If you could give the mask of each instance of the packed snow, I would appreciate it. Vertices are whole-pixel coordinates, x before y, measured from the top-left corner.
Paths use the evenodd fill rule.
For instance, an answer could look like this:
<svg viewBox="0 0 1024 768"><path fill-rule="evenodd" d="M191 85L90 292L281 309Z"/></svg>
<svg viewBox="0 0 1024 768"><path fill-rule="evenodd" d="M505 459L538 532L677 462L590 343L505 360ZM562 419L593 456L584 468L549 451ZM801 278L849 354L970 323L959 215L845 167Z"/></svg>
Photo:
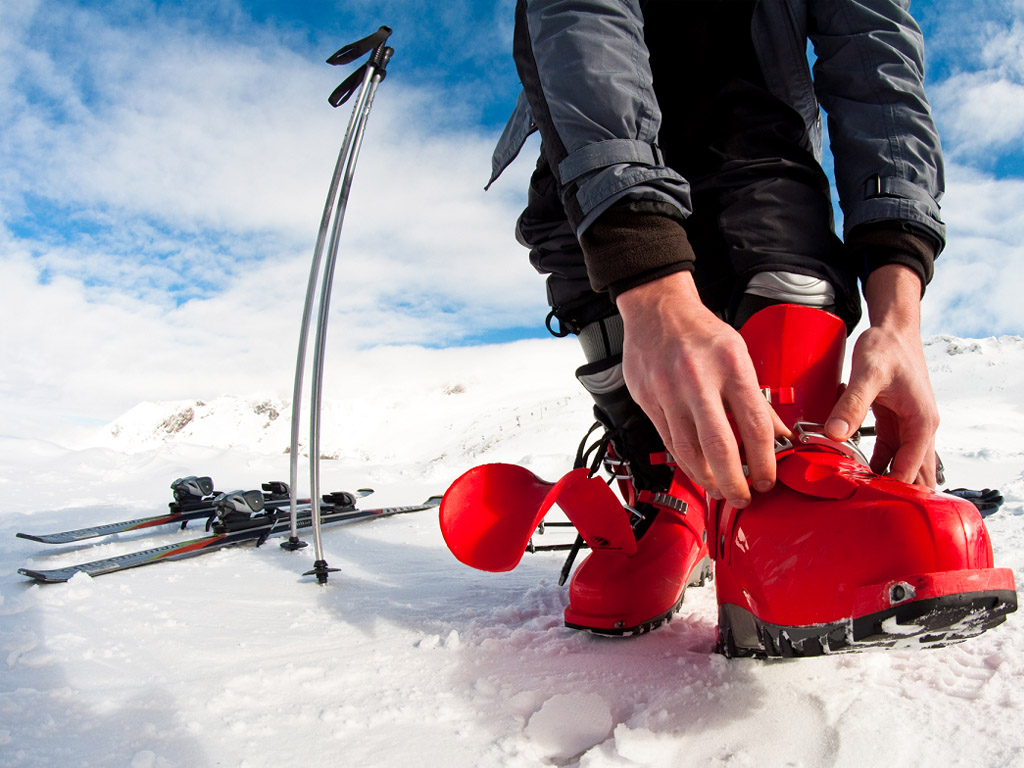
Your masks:
<svg viewBox="0 0 1024 768"><path fill-rule="evenodd" d="M57 585L38 585L17 574L18 567L55 567L200 535L201 526L126 534L75 546L49 547L14 537L16 531L43 533L158 513L170 499L169 483L181 475L210 474L219 490L259 487L262 481L288 478L289 403L278 393L138 405L83 443L0 440L0 766L378 766L509 767L555 765L589 768L708 766L1024 766L1024 616L1012 614L1004 625L961 645L926 651L892 651L787 661L728 660L714 653L716 607L713 585L689 591L678 617L650 635L615 641L572 631L561 624L567 589L557 585L562 553L527 554L517 569L504 575L478 572L459 564L443 545L434 511L324 528L325 557L336 572L325 587L300 574L312 567L313 551L285 552L273 542ZM551 480L565 472L591 419L589 402L571 377L579 353L568 339L466 349L393 348L357 353L343 380L327 381L321 468L325 490L375 489L361 507L419 503L476 463L516 462ZM1007 501L989 520L998 565L1024 570L1024 338L972 340L933 336L925 347L944 419L938 442L950 487L999 487ZM569 535L549 528L544 544Z"/></svg>

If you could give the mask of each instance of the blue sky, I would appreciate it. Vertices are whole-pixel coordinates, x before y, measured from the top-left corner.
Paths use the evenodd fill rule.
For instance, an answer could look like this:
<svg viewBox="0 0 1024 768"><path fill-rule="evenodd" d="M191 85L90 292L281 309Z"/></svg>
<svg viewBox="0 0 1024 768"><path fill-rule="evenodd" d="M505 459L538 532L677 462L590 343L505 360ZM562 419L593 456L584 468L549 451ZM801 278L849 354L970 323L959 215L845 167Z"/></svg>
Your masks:
<svg viewBox="0 0 1024 768"><path fill-rule="evenodd" d="M332 317L332 344L342 350L388 343L445 346L544 336L544 287L511 235L533 160L526 155L486 194L489 154L519 89L510 54L513 2L397 0L320 2L218 0L210 2L11 0L0 5L0 291L9 320L0 335L6 366L0 374L0 395L16 411L110 419L139 400L213 395L250 387L255 369L274 391L286 391L309 261L328 181L350 111L331 109L325 98L350 70L323 63L339 47L388 23L396 53L374 106L345 225ZM1024 305L1016 297L1024 272L1024 0L952 0L911 5L927 36L929 91L946 150L948 189L943 208L950 240L925 301L925 332L973 336L1024 333Z"/></svg>

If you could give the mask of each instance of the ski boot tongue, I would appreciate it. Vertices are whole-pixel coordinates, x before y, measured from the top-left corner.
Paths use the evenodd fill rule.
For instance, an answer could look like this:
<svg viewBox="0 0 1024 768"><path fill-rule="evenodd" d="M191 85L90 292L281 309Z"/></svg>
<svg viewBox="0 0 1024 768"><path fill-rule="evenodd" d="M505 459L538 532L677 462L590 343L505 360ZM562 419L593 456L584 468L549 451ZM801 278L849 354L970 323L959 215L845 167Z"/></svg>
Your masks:
<svg viewBox="0 0 1024 768"><path fill-rule="evenodd" d="M838 317L823 310L794 305L775 305L762 310L749 319L739 331L747 346L762 391L785 424L792 428L799 422L822 423L826 421L838 398L845 348L845 324Z"/></svg>

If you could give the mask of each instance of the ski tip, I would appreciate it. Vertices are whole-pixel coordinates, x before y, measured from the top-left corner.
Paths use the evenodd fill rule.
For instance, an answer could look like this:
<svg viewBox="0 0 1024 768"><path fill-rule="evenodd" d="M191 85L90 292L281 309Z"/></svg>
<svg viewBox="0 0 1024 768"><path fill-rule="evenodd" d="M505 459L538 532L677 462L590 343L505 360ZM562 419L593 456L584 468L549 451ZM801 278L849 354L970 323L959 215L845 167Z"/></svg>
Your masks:
<svg viewBox="0 0 1024 768"><path fill-rule="evenodd" d="M19 532L15 533L16 537L37 542L42 543L46 543L43 537L36 535Z"/></svg>
<svg viewBox="0 0 1024 768"><path fill-rule="evenodd" d="M426 500L425 504L432 506L439 506L443 499L443 495L433 495Z"/></svg>
<svg viewBox="0 0 1024 768"><path fill-rule="evenodd" d="M59 583L66 582L69 578L61 577L55 577L47 572L34 570L25 568L19 568L18 573L36 581L40 583Z"/></svg>

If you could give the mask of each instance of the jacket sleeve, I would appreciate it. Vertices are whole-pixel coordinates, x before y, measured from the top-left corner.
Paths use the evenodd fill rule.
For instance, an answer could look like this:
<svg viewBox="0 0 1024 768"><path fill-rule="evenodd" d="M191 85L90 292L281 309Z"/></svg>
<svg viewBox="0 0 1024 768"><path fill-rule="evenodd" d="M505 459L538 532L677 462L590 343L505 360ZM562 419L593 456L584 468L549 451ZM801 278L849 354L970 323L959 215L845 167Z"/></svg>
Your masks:
<svg viewBox="0 0 1024 768"><path fill-rule="evenodd" d="M940 218L939 203L944 187L941 147L923 87L923 35L908 11L909 0L812 0L809 4L808 32L815 50L814 81L818 98L827 113L830 144L835 161L836 180L846 236L864 225L893 221L912 228L936 243L938 252L944 244L945 228Z"/></svg>
<svg viewBox="0 0 1024 768"><path fill-rule="evenodd" d="M617 3L612 0L518 0L513 54L533 118L541 133L543 151L558 180L564 209L578 238L605 211L620 200L645 201L677 211L680 220L690 213L689 186L681 176L665 166L655 143L662 118L654 93L643 29L643 19L638 0Z"/></svg>

